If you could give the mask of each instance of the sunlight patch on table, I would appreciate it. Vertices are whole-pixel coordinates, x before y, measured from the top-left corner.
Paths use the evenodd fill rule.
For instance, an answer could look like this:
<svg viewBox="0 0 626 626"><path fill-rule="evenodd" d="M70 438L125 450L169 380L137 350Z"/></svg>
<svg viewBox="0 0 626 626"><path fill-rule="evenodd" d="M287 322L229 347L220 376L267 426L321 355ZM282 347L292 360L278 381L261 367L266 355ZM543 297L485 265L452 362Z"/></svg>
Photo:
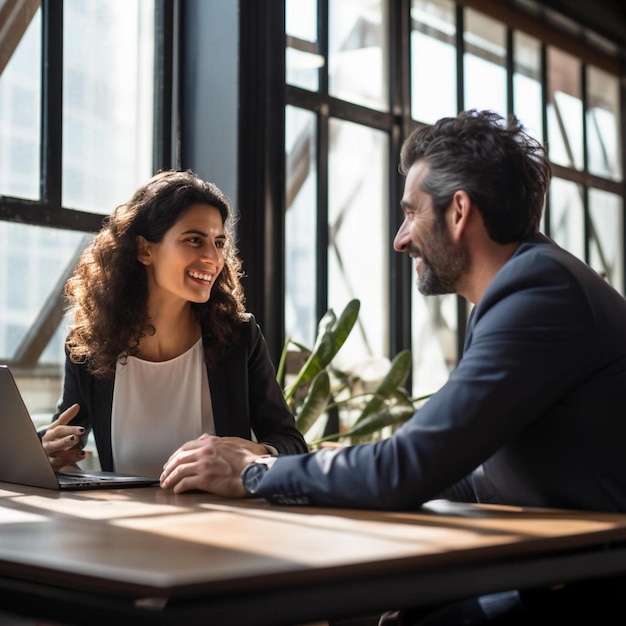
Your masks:
<svg viewBox="0 0 626 626"><path fill-rule="evenodd" d="M0 524L11 524L34 523L34 522L41 523L46 522L47 520L46 516L33 513L26 512L5 508L0 508Z"/></svg>
<svg viewBox="0 0 626 626"><path fill-rule="evenodd" d="M33 495L16 498L21 505L80 518L85 519L100 520L115 519L138 516L155 516L185 512L187 508L166 504L156 504L120 499L96 499L77 497L73 502L69 498L55 499Z"/></svg>

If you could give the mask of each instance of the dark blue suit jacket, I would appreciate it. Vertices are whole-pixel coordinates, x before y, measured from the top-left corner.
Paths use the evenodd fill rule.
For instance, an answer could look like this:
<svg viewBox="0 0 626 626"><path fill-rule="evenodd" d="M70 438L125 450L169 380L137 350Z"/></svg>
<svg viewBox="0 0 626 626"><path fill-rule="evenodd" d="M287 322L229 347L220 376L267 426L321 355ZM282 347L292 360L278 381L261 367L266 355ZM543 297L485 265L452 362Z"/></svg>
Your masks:
<svg viewBox="0 0 626 626"><path fill-rule="evenodd" d="M465 481L467 499L488 503L626 511L626 300L593 270L540 234L523 243L493 279L480 302L471 313L463 356L447 382L410 420L385 441L279 459L261 481L258 494L275 503L382 509L415 509L430 498L458 496L459 481Z"/></svg>
<svg viewBox="0 0 626 626"><path fill-rule="evenodd" d="M251 430L259 441L274 446L280 454L294 454L308 451L303 437L296 427L294 417L287 407L281 390L276 380L276 373L268 353L264 337L254 317L250 316L249 320L243 324L239 341L212 371L208 372L216 434L222 436L237 436L251 440ZM65 366L63 392L53 419L74 403L80 403L81 410L71 424L84 426L93 432L102 469L109 471L114 470L111 443L111 415L114 381L95 378L87 371L85 366L73 363L67 358Z"/></svg>

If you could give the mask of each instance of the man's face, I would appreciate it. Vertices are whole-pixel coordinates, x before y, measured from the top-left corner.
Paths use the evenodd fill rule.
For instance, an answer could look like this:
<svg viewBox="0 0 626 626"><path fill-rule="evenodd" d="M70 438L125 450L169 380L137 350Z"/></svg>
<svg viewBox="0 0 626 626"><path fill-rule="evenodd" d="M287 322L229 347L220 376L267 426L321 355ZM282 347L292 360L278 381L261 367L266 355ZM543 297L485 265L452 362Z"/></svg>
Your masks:
<svg viewBox="0 0 626 626"><path fill-rule="evenodd" d="M469 259L467 251L463 245L454 241L449 230L448 216L452 209L447 210L443 224L439 223L433 211L431 196L421 191L420 184L427 168L426 162L419 161L410 168L406 179L404 195L401 204L405 216L394 240L394 249L399 252L406 252L415 260L418 290L424 295L440 295L457 292L461 275L468 269Z"/></svg>

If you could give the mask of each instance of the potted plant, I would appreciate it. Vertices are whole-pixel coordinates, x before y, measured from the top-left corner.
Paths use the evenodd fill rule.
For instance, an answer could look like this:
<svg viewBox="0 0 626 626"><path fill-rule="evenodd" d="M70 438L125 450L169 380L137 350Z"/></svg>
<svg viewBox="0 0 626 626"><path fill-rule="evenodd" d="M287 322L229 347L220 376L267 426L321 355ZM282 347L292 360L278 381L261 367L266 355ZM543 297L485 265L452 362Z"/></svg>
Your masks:
<svg viewBox="0 0 626 626"><path fill-rule="evenodd" d="M338 317L332 308L319 320L314 346L310 349L287 338L284 345L277 370L277 378L283 387L285 400L296 417L297 426L307 439L310 448L314 449L326 442L347 442L352 443L379 439L411 417L432 394L411 398L403 387L411 369L411 354L409 350L402 351L393 358L386 372L372 389L363 388L362 381L356 369L349 370L336 367L333 360L348 337L358 318L360 303L359 299L352 299ZM287 357L295 351L301 358L301 365L289 383L285 385ZM324 421L325 428L321 432L320 421Z"/></svg>

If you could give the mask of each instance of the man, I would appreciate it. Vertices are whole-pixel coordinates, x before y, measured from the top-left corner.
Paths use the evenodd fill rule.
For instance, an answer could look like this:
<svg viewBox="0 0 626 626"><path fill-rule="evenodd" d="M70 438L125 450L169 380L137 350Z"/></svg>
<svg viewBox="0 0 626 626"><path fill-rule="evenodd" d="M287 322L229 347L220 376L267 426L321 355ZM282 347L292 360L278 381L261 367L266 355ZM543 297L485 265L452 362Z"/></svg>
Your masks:
<svg viewBox="0 0 626 626"><path fill-rule="evenodd" d="M538 232L550 178L550 168L542 146L525 132L516 118L505 120L493 112L472 110L414 131L401 148L401 172L407 176L401 205L405 218L394 240L394 248L415 258L418 289L425 295L458 293L474 305L468 325L464 354L446 384L404 425L385 441L291 456L255 458L251 453L216 438L205 438L179 451L164 470L161 484L165 489L189 472L190 478L180 480L175 490L201 489L235 498L253 494L274 503L381 509L414 509L435 496L477 502L626 512L626 409L623 394L626 387L626 300L593 270ZM206 463L202 478L194 468L198 462Z"/></svg>

